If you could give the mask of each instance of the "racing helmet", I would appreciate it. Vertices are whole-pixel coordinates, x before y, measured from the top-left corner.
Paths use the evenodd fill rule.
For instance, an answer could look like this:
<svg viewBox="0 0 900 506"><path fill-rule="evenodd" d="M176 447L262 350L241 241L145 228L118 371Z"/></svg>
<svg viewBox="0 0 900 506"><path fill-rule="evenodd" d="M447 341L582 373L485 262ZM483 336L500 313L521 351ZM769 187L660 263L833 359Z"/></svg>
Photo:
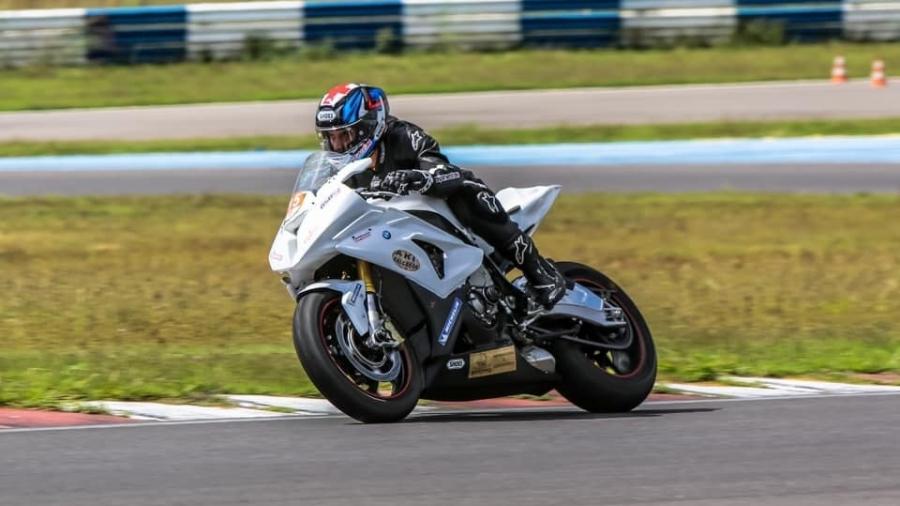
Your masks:
<svg viewBox="0 0 900 506"><path fill-rule="evenodd" d="M316 116L316 130L323 150L350 155L354 161L372 155L386 129L386 119L389 113L389 106L385 92L379 88L362 84L348 83L333 87L322 98L318 106Z"/></svg>

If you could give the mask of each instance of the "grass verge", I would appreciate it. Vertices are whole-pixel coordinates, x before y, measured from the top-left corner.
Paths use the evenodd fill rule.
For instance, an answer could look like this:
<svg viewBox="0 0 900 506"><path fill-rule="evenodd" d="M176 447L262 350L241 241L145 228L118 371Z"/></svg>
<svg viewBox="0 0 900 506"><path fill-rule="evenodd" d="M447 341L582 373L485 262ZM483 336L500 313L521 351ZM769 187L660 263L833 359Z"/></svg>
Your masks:
<svg viewBox="0 0 900 506"><path fill-rule="evenodd" d="M721 47L704 49L563 51L559 50L526 50L491 53L410 53L395 55L341 53L323 58L304 53L262 61L123 66L39 67L0 71L0 110L12 110L287 99L318 97L337 82L362 81L379 84L392 93L421 93L601 86L735 82L767 80L826 79L835 54L847 56L849 76L867 76L872 59L900 62L900 43L867 44L831 43L777 47Z"/></svg>
<svg viewBox="0 0 900 506"><path fill-rule="evenodd" d="M284 208L284 198L241 196L0 199L0 328L4 346L0 359L0 405L49 406L85 399L202 399L218 393L315 394L299 367L290 342L291 302L267 265L267 250ZM900 196L780 196L716 193L679 195L599 194L562 197L536 238L549 256L587 262L607 272L627 288L644 310L657 339L662 378L708 381L719 374L776 375L900 372L900 333L895 322L900 310L900 221Z"/></svg>
<svg viewBox="0 0 900 506"><path fill-rule="evenodd" d="M724 122L652 125L594 126L562 126L547 128L507 130L486 128L475 125L468 125L433 131L433 135L445 146L474 145L532 144L566 142L592 142L721 138L765 138L831 135L875 135L900 133L900 117L887 119L760 122ZM258 150L311 149L319 147L316 137L309 135L208 139L143 141L116 141L16 142L0 143L0 156L25 156L159 152L239 151Z"/></svg>

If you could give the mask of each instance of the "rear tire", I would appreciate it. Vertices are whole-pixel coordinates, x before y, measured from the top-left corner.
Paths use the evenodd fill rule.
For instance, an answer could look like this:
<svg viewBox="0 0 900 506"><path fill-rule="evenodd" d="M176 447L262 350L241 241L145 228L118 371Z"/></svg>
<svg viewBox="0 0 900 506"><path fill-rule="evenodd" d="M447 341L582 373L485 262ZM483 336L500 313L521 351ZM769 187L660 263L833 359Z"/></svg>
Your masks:
<svg viewBox="0 0 900 506"><path fill-rule="evenodd" d="M655 348L649 328L644 318L632 300L618 285L605 275L588 266L570 262L561 262L556 264L560 271L569 279L576 282L609 299L611 303L623 309L633 335L632 345L624 352L633 366L630 370L618 372L611 366L611 354L596 352L597 348L564 340L557 340L554 344L553 352L558 362L558 369L563 379L557 390L568 400L586 411L601 413L627 412L641 404L651 392L655 382L657 367Z"/></svg>
<svg viewBox="0 0 900 506"><path fill-rule="evenodd" d="M339 347L334 344L334 321L344 314L340 301L340 294L330 291L306 293L298 302L293 319L293 340L298 357L309 378L322 394L339 409L349 416L365 423L382 423L402 420L415 408L424 384L423 374L412 346L404 343L399 349L401 360L401 373L389 393L383 394L375 387L374 391L361 384L358 373L354 375L355 369L342 355Z"/></svg>

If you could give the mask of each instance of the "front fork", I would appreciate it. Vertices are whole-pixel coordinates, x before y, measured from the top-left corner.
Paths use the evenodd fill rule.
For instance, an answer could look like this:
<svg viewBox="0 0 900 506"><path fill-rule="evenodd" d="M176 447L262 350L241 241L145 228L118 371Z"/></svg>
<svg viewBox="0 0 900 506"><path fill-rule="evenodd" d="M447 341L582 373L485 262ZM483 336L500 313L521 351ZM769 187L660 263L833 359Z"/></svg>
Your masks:
<svg viewBox="0 0 900 506"><path fill-rule="evenodd" d="M357 259L357 270L361 280L365 286L367 317L370 331L366 341L366 345L372 348L388 345L393 343L393 339L390 333L385 328L384 321L379 310L380 306L377 300L371 267L369 263L363 260Z"/></svg>

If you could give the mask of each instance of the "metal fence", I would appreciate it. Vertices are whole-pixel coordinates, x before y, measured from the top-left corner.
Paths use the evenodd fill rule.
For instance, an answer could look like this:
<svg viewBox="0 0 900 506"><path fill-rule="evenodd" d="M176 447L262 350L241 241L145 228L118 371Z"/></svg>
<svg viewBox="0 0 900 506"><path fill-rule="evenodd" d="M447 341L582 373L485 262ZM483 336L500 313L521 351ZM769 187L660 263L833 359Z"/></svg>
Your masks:
<svg viewBox="0 0 900 506"><path fill-rule="evenodd" d="M670 44L719 44L734 39L749 27L758 31L772 30L782 41L814 41L840 38L861 41L900 40L900 0L371 0L365 1L274 1L125 8L0 11L0 65L19 65L32 62L77 64L87 62L138 63L227 58L275 50L287 50L307 46L322 46L336 49L389 50L450 46L472 49L528 46L579 47L652 47Z"/></svg>

